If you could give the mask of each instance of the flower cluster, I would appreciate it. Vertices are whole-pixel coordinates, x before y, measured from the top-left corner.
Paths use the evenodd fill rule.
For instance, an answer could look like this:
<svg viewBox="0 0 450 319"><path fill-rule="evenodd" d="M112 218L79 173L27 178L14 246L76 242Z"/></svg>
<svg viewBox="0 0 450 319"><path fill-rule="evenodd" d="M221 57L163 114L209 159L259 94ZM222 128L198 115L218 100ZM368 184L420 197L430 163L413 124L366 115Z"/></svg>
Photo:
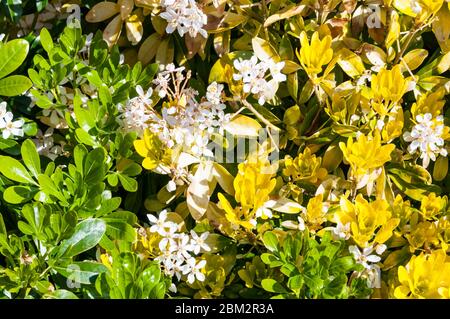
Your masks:
<svg viewBox="0 0 450 319"><path fill-rule="evenodd" d="M213 82L206 89L206 96L199 101L197 100L198 92L187 85L191 75L190 70L184 75L184 67L175 68L173 64L169 64L159 73L154 81L155 91L160 98L167 99L161 110L161 114L157 114L151 107L151 101L152 89L150 88L145 95L141 92L139 97L130 100L121 115L123 128L134 130L142 135L144 129L148 128L152 133L157 134L165 146L171 149L182 146L184 152L189 153L196 157L208 156L213 157L214 155L208 147L214 133L223 135L225 124L230 120L230 114L225 114L225 105L221 100L223 85Z"/></svg>
<svg viewBox="0 0 450 319"><path fill-rule="evenodd" d="M205 38L207 38L207 33L204 27L207 23L207 17L200 8L195 0L162 0L161 5L164 10L159 16L167 21L166 32L170 34L176 30L180 36L183 36L188 33L190 37L194 38L199 34Z"/></svg>
<svg viewBox="0 0 450 319"><path fill-rule="evenodd" d="M243 81L243 92L247 94L250 93L256 96L260 105L264 105L266 101L273 99L278 88L278 84L286 80L286 75L281 72L285 64L284 62L275 62L270 58L259 62L257 56L252 56L249 60L243 60L239 59L235 60L233 65L237 72L233 76L234 81ZM269 76L272 79L268 80Z"/></svg>
<svg viewBox="0 0 450 319"><path fill-rule="evenodd" d="M179 232L180 226L174 222L168 220L168 211L161 211L157 219L154 215L148 215L148 219L152 225L149 232L160 234L161 238L158 245L161 254L154 259L160 261L166 275L175 276L179 281L183 275L187 276L187 282L191 284L196 280L201 281L205 281L205 276L202 271L206 265L206 260L198 260L192 255L197 255L201 252L209 252L211 249L206 242L209 233L204 231L200 236L193 230L188 234Z"/></svg>
<svg viewBox="0 0 450 319"><path fill-rule="evenodd" d="M444 138L443 140L444 129L443 116L437 116L434 120L431 113L427 113L423 115L417 115L415 119L417 124L414 125L411 132L408 131L403 134L404 141L411 142L408 148L408 152L412 154L417 152L420 153L420 158L422 159L423 167L426 168L429 166L430 160L436 161L436 155L440 155L446 157L448 153L444 145Z"/></svg>

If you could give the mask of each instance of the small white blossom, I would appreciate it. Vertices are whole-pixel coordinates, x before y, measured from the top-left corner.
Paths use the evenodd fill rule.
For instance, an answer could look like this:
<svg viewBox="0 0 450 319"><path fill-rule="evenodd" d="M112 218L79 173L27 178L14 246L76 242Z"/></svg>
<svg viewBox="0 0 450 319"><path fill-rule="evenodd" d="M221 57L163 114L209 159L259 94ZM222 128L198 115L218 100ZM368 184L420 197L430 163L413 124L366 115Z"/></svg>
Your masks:
<svg viewBox="0 0 450 319"><path fill-rule="evenodd" d="M338 222L336 226L333 228L332 229L332 234L335 239L340 240L345 239L343 240L348 240L350 237L350 223L346 223L344 226L342 223Z"/></svg>
<svg viewBox="0 0 450 319"><path fill-rule="evenodd" d="M24 124L24 120L20 119L20 120L13 121L13 113L11 112L6 111L6 102L1 102L0 105L0 131L1 129L3 139L7 139L12 136L18 136L22 137L24 134L22 127Z"/></svg>
<svg viewBox="0 0 450 319"><path fill-rule="evenodd" d="M158 218L151 214L148 214L147 216L149 220L152 225L150 228L150 232L156 232L160 234L161 236L165 236L168 234L175 232L178 226L174 223L166 220L168 214L167 210L163 210L165 211L161 211Z"/></svg>
<svg viewBox="0 0 450 319"><path fill-rule="evenodd" d="M53 140L54 129L50 127L44 133L39 129L36 137L33 141L39 154L47 157L54 161L58 156L62 154L63 150L60 145L54 145L54 138Z"/></svg>
<svg viewBox="0 0 450 319"><path fill-rule="evenodd" d="M374 250L373 246L366 247L361 252L357 246L349 246L349 250L354 257L357 263L362 264L365 269L357 274L357 275L366 277L369 288L380 288L381 280L381 270L377 263L381 261L380 255L385 251L386 247L385 245L377 245L375 248L375 251L378 255L372 253Z"/></svg>
<svg viewBox="0 0 450 319"><path fill-rule="evenodd" d="M207 87L207 91L206 96L207 100L213 104L217 104L216 105L221 103L221 94L223 90L224 87L223 84L218 84L217 82L213 82Z"/></svg>
<svg viewBox="0 0 450 319"><path fill-rule="evenodd" d="M378 263L381 259L381 257L372 253L374 249L372 246L367 247L362 249L362 253L357 246L353 245L349 246L349 250L355 258L356 262L364 266L365 269L371 269L370 263Z"/></svg>
<svg viewBox="0 0 450 319"><path fill-rule="evenodd" d="M412 154L416 152L420 152L420 157L422 160L422 164L424 168L428 167L430 160L435 161L436 159L436 155L447 156L447 151L444 146L444 140L442 136L444 131L443 116L437 116L434 120L431 113L425 113L427 114L415 116L417 124L413 127L411 132L405 132L403 136L405 141L411 142L408 148L408 152Z"/></svg>
<svg viewBox="0 0 450 319"><path fill-rule="evenodd" d="M291 220L283 221L281 225L286 228L296 230L304 231L306 227L305 228L305 223L302 217L298 216L297 217L298 222L296 222Z"/></svg>
<svg viewBox="0 0 450 319"><path fill-rule="evenodd" d="M192 230L191 233L191 237L192 237L191 241L191 245L195 254L199 254L201 249L208 252L212 250L211 249L205 242L209 235L209 232L205 232L199 236Z"/></svg>
<svg viewBox="0 0 450 319"><path fill-rule="evenodd" d="M206 265L206 260L202 260L197 263L196 259L193 257L189 259L188 259L185 266L183 270L183 274L188 275L187 279L188 283L193 284L196 278L199 281L203 281L205 280L205 276L201 271Z"/></svg>

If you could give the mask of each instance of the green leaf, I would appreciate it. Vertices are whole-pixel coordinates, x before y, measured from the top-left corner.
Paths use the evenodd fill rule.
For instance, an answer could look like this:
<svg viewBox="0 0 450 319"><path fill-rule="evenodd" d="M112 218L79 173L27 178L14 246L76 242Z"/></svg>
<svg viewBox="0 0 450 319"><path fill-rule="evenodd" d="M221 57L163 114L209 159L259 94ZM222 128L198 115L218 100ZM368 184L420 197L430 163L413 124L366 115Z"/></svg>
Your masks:
<svg viewBox="0 0 450 319"><path fill-rule="evenodd" d="M22 75L14 75L7 77L0 80L0 95L5 96L11 97L12 96L16 96L21 94L28 90L32 85L32 83L30 79Z"/></svg>
<svg viewBox="0 0 450 319"><path fill-rule="evenodd" d="M21 149L21 152L22 158L26 166L30 171L33 175L33 176L37 178L37 177L41 172L40 158L35 145L31 140L28 139L23 142Z"/></svg>
<svg viewBox="0 0 450 319"><path fill-rule="evenodd" d="M75 146L74 151L74 161L78 171L83 174L83 166L84 160L88 153L87 149L86 148L83 144L78 144L80 145Z"/></svg>
<svg viewBox="0 0 450 319"><path fill-rule="evenodd" d="M81 128L77 128L75 131L75 134L79 142L90 146L96 146L97 143L96 143L94 139L91 135Z"/></svg>
<svg viewBox="0 0 450 319"><path fill-rule="evenodd" d="M44 295L43 297L47 299L79 299L75 294L67 290L61 289L59 289L49 294Z"/></svg>
<svg viewBox="0 0 450 319"><path fill-rule="evenodd" d="M36 8L38 12L42 12L40 11L44 10L48 3L48 0L36 0Z"/></svg>
<svg viewBox="0 0 450 319"><path fill-rule="evenodd" d="M63 205L68 205L68 203L61 191L50 177L44 174L39 174L38 176L38 180L41 190L48 195L52 195L58 199L59 200L60 200Z"/></svg>
<svg viewBox="0 0 450 319"><path fill-rule="evenodd" d="M9 14L12 20L16 23L18 23L19 20L23 13L22 8L23 5L21 0L6 0L6 5L8 9ZM3 0L2 3L4 3Z"/></svg>
<svg viewBox="0 0 450 319"><path fill-rule="evenodd" d="M83 168L83 172L85 183L90 184L94 184L100 182L104 179L105 173L104 168L105 154L103 148L96 148L87 155Z"/></svg>
<svg viewBox="0 0 450 319"><path fill-rule="evenodd" d="M21 204L26 202L32 199L35 194L35 190L34 193L31 188L26 186L11 186L4 190L3 197L5 201L11 204Z"/></svg>
<svg viewBox="0 0 450 319"><path fill-rule="evenodd" d="M118 177L121 183L125 190L129 192L133 192L137 191L138 185L137 181L131 177L127 176L128 175L120 174L119 172Z"/></svg>
<svg viewBox="0 0 450 319"><path fill-rule="evenodd" d="M13 155L15 156L20 154L20 149L19 144L15 141L11 139L4 139L0 137L0 150L1 150L11 155Z"/></svg>
<svg viewBox="0 0 450 319"><path fill-rule="evenodd" d="M42 46L47 53L49 53L52 49L54 44L51 36L49 32L46 28L43 28L40 33L40 41Z"/></svg>
<svg viewBox="0 0 450 319"><path fill-rule="evenodd" d="M267 279L263 279L261 283L262 287L267 291L275 293L287 293L287 290L279 283L275 280L270 278L265 278Z"/></svg>
<svg viewBox="0 0 450 319"><path fill-rule="evenodd" d="M277 236L272 232L268 231L264 233L263 238L263 242L266 248L272 252L277 251L278 247L278 241Z"/></svg>
<svg viewBox="0 0 450 319"><path fill-rule="evenodd" d="M100 263L91 261L83 261L81 262L75 262L68 264L63 264L52 266L56 271L74 283L88 284L88 285L93 283L95 278L101 273L107 272L107 267Z"/></svg>
<svg viewBox="0 0 450 319"><path fill-rule="evenodd" d="M126 222L118 219L110 218L102 218L106 223L106 233L111 239L116 240L124 240L129 242L133 242L136 238L136 233L135 229Z"/></svg>
<svg viewBox="0 0 450 319"><path fill-rule="evenodd" d="M0 163L3 163L0 166L0 173L9 179L20 183L29 184L37 184L32 178L24 166L20 162L13 158L6 156L0 156Z"/></svg>
<svg viewBox="0 0 450 319"><path fill-rule="evenodd" d="M32 137L36 136L36 135L38 131L38 127L36 123L34 122L26 122L23 126L22 128L25 134L26 135Z"/></svg>
<svg viewBox="0 0 450 319"><path fill-rule="evenodd" d="M96 246L100 241L106 230L106 224L103 220L99 219L86 219L79 223L75 228L74 234L68 239L63 242L60 247L59 256L64 257L72 257L80 254Z"/></svg>
<svg viewBox="0 0 450 319"><path fill-rule="evenodd" d="M29 50L29 45L27 41L23 39L17 39L10 41L0 47L0 57L2 57L0 60L0 79L8 75L17 69L24 62Z"/></svg>

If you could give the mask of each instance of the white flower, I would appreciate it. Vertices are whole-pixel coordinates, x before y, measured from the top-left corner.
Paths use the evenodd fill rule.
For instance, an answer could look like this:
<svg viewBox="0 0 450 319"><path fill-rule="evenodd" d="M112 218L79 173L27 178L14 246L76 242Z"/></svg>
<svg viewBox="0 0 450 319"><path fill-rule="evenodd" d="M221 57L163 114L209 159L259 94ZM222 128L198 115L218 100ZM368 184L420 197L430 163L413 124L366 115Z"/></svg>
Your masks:
<svg viewBox="0 0 450 319"><path fill-rule="evenodd" d="M348 223L344 225L342 223L338 222L336 226L332 228L332 234L334 238L334 239L338 240L345 239L343 240L348 240L350 237L350 223Z"/></svg>
<svg viewBox="0 0 450 319"><path fill-rule="evenodd" d="M24 120L20 119L22 120L13 121L13 116L12 112L6 112L6 114L1 118L0 119L0 128L2 132L2 135L3 139L7 139L11 136L18 136L22 137L24 134L22 127L24 124Z"/></svg>
<svg viewBox="0 0 450 319"><path fill-rule="evenodd" d="M136 90L139 96L129 100L125 106L120 108L121 113L117 119L123 130L127 132L137 132L139 136L142 136L145 130L148 126L148 122L152 119L152 114L150 110L147 105L151 104L150 97L152 93L151 87L145 94L143 91L142 87L138 86L137 85Z"/></svg>
<svg viewBox="0 0 450 319"><path fill-rule="evenodd" d="M168 213L167 210L162 210L164 211L161 211L158 218L151 214L147 214L147 216L149 220L152 225L150 228L150 232L155 232L159 233L161 236L165 236L168 234L173 233L177 230L178 226L178 225L173 222L169 221L166 221Z"/></svg>
<svg viewBox="0 0 450 319"><path fill-rule="evenodd" d="M258 98L258 102L261 106L268 100L273 99L278 89L278 84L281 82L286 80L286 76L280 72L284 66L284 62L275 63L271 58L264 61L258 62L257 56L252 56L249 60L244 60L238 59L233 61L234 68L239 72L233 74L233 78L236 82L242 80L243 84L243 93L252 93ZM266 74L269 69L271 78L273 79L267 80L270 75Z"/></svg>
<svg viewBox="0 0 450 319"><path fill-rule="evenodd" d="M260 207L256 210L256 212L255 216L258 218L269 219L273 217L272 211L271 209L274 205L274 201L268 200L270 201L267 201Z"/></svg>
<svg viewBox="0 0 450 319"><path fill-rule="evenodd" d="M172 192L174 192L176 190L176 186L177 186L175 182L172 179L171 182L170 180L166 186L167 191Z"/></svg>
<svg viewBox="0 0 450 319"><path fill-rule="evenodd" d="M361 252L357 246L351 245L353 246L349 246L349 250L355 258L356 262L364 266L364 268L368 270L372 269L371 265L368 263L378 263L381 259L381 257L377 255L370 255L373 251L373 247L371 246L364 248Z"/></svg>
<svg viewBox="0 0 450 319"><path fill-rule="evenodd" d="M437 116L433 121L431 113L427 113L423 115L417 115L416 118L417 123L413 128L411 132L405 132L403 136L404 140L411 143L408 147L408 151L412 154L418 151L420 152L420 158L422 158L422 164L424 168L428 167L430 160L436 161L436 155L447 156L447 151L444 146L444 140L442 137L444 130L443 116Z"/></svg>
<svg viewBox="0 0 450 319"><path fill-rule="evenodd" d="M283 221L281 224L282 226L287 228L290 229L304 231L305 229L305 223L302 217L298 216L297 217L298 222L293 221L291 220Z"/></svg>
<svg viewBox="0 0 450 319"><path fill-rule="evenodd" d="M221 103L221 94L223 90L224 87L223 84L219 84L216 82L212 82L207 88L207 90L206 97L209 102L216 105Z"/></svg>
<svg viewBox="0 0 450 319"><path fill-rule="evenodd" d="M0 42L3 41L4 37L5 39L5 34L1 33L3 34L0 34Z"/></svg>
<svg viewBox="0 0 450 319"><path fill-rule="evenodd" d="M252 55L251 59L247 60L243 60L239 59L234 60L233 64L235 68L239 73L235 74L233 74L233 79L237 81L242 79L244 83L248 83L252 81L253 78L257 77L257 72L256 74L257 68L257 57Z"/></svg>
<svg viewBox="0 0 450 319"><path fill-rule="evenodd" d="M378 244L375 248L376 252L378 255L382 255L387 248L388 247L384 244Z"/></svg>
<svg viewBox="0 0 450 319"><path fill-rule="evenodd" d="M194 251L195 249L194 245L192 244L192 240L189 235L183 233L178 235L177 238L176 252L177 256L181 259L187 259L191 258L190 252Z"/></svg>
<svg viewBox="0 0 450 319"><path fill-rule="evenodd" d="M351 124L360 120L360 116L356 114L352 114L350 118L350 124Z"/></svg>
<svg viewBox="0 0 450 319"><path fill-rule="evenodd" d="M208 252L212 250L211 249L205 242L209 235L209 232L206 232L202 233L199 237L192 229L190 233L192 238L191 241L191 245L193 249L192 249L195 255L199 254L201 249Z"/></svg>
<svg viewBox="0 0 450 319"><path fill-rule="evenodd" d="M5 102L1 102L0 105L0 119L3 119L7 112L8 112L7 109L7 103Z"/></svg>
<svg viewBox="0 0 450 319"><path fill-rule="evenodd" d="M152 104L152 100L150 99L153 93L153 91L151 87L146 91L148 92L144 92L143 88L139 85L136 86L136 91L138 94L142 102L148 105L150 105Z"/></svg>
<svg viewBox="0 0 450 319"><path fill-rule="evenodd" d="M187 260L185 267L184 265L183 273L184 275L188 274L188 275L187 279L188 283L193 284L195 280L196 279L200 281L204 281L205 280L205 276L201 271L206 265L206 260L202 260L197 263L196 259L192 256L191 258Z"/></svg>
<svg viewBox="0 0 450 319"><path fill-rule="evenodd" d="M267 62L269 66L270 72L272 77L275 81L280 82L286 81L286 75L281 73L281 71L284 67L285 65L285 61L276 63L271 59L270 58Z"/></svg>
<svg viewBox="0 0 450 319"><path fill-rule="evenodd" d="M37 139L33 139L34 144L35 143L37 150L40 155L45 156L49 158L54 161L58 156L62 154L63 150L61 146L57 145L54 145L54 138L53 140L54 129L50 127L44 133L39 129L36 138Z"/></svg>
<svg viewBox="0 0 450 319"><path fill-rule="evenodd" d="M207 23L207 17L200 9L194 0L170 0L161 2L165 10L164 12L160 13L160 17L167 21L166 32L170 34L177 30L180 36L184 36L187 32L194 39L199 33L205 38L207 38L207 32L203 28Z"/></svg>

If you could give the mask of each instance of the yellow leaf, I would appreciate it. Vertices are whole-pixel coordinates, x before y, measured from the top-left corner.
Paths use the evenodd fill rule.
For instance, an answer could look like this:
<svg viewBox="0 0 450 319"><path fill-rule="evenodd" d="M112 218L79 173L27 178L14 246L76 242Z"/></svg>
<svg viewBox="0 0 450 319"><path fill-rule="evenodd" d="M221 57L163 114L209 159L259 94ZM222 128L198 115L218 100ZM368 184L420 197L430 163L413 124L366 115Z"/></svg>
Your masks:
<svg viewBox="0 0 450 319"><path fill-rule="evenodd" d="M375 66L383 66L386 64L387 56L385 52L380 48L374 45L373 45L366 43L363 45L362 52L362 57L364 61L365 62L369 63Z"/></svg>
<svg viewBox="0 0 450 319"><path fill-rule="evenodd" d="M411 7L411 0L393 0L393 6L398 10L404 14L405 14L409 16L414 17L417 15L413 10Z"/></svg>
<svg viewBox="0 0 450 319"><path fill-rule="evenodd" d="M224 125L225 130L232 134L237 136L254 137L259 137L259 130L263 127L257 121L245 115L240 114L234 117L234 118Z"/></svg>
<svg viewBox="0 0 450 319"><path fill-rule="evenodd" d="M208 205L211 192L210 187L210 182L213 176L212 171L213 166L212 162L209 161L204 163L200 163L192 179L191 183L188 188L186 193L186 197L187 205L192 216L196 220L200 220L206 212Z"/></svg>
<svg viewBox="0 0 450 319"><path fill-rule="evenodd" d="M436 161L434 165L433 172L433 179L437 181L441 181L447 177L448 169L448 158L443 156L439 156Z"/></svg>
<svg viewBox="0 0 450 319"><path fill-rule="evenodd" d="M143 28L142 23L140 19L139 14L135 13L126 20L126 25L127 37L130 42L134 45L141 41L143 34Z"/></svg>
<svg viewBox="0 0 450 319"><path fill-rule="evenodd" d="M275 62L279 62L280 58L278 54L270 44L270 43L263 39L256 37L252 39L252 44L253 50L255 54L258 58L259 60L264 61L270 59L274 60Z"/></svg>
<svg viewBox="0 0 450 319"><path fill-rule="evenodd" d="M292 17L300 14L305 10L307 9L307 6L303 4L299 4L301 5L288 7L287 8L279 12L268 17L265 22L264 25L265 28L276 22L284 19L288 19Z"/></svg>
<svg viewBox="0 0 450 319"><path fill-rule="evenodd" d="M133 9L134 5L134 0L119 0L117 5L118 5L120 9L120 13L122 20L126 20L131 13Z"/></svg>
<svg viewBox="0 0 450 319"><path fill-rule="evenodd" d="M282 71L285 74L290 74L299 70L300 68L301 70L301 66L294 62L289 60L285 60L285 65Z"/></svg>
<svg viewBox="0 0 450 319"><path fill-rule="evenodd" d="M339 65L344 71L346 73L351 77L354 78L358 76L362 75L365 70L362 59L357 55L353 52L346 48L342 48L337 54L339 58L337 62Z"/></svg>
<svg viewBox="0 0 450 319"><path fill-rule="evenodd" d="M440 74L441 74L447 71L450 67L450 52L447 52L447 53L443 55L438 64L436 67L437 72Z"/></svg>
<svg viewBox="0 0 450 319"><path fill-rule="evenodd" d="M406 64L410 70L414 70L420 66L421 65L428 55L428 51L424 49L414 49L407 53L403 58L404 63L406 63ZM407 71L403 64L402 67L402 72L403 72Z"/></svg>
<svg viewBox="0 0 450 319"><path fill-rule="evenodd" d="M122 26L122 21L120 15L118 15L108 24L103 33L103 39L108 43L109 47L112 47L118 40L121 32Z"/></svg>
<svg viewBox="0 0 450 319"><path fill-rule="evenodd" d="M86 21L91 23L95 23L100 22L106 20L110 18L116 14L119 13L119 9L116 3L110 2L100 2L93 6L91 10L87 13L86 17Z"/></svg>
<svg viewBox="0 0 450 319"><path fill-rule="evenodd" d="M224 191L233 196L234 196L235 192L233 184L234 178L223 166L215 162L214 163L213 170L213 174L216 180Z"/></svg>
<svg viewBox="0 0 450 319"><path fill-rule="evenodd" d="M399 17L397 12L393 10L391 12L389 26L389 30L387 36L386 34L385 42L386 48L390 48L397 39L399 38L400 34L400 30Z"/></svg>
<svg viewBox="0 0 450 319"><path fill-rule="evenodd" d="M159 34L158 33L154 33L148 37L141 45L138 52L138 59L145 65L149 63L155 56L158 48L161 42L161 38Z"/></svg>
<svg viewBox="0 0 450 319"><path fill-rule="evenodd" d="M303 210L303 205L302 207L299 203L293 201L286 198L282 198L273 199L269 200L266 204L269 207L274 210L280 212L288 214L296 214Z"/></svg>
<svg viewBox="0 0 450 319"><path fill-rule="evenodd" d="M446 53L450 51L450 12L449 7L444 5L439 11L436 16L436 19L434 19L432 25L432 29L439 44L443 52Z"/></svg>
<svg viewBox="0 0 450 319"><path fill-rule="evenodd" d="M174 46L173 42L172 37L166 37L160 44L157 51L155 61L156 63L165 65L170 63L173 61L174 55Z"/></svg>

